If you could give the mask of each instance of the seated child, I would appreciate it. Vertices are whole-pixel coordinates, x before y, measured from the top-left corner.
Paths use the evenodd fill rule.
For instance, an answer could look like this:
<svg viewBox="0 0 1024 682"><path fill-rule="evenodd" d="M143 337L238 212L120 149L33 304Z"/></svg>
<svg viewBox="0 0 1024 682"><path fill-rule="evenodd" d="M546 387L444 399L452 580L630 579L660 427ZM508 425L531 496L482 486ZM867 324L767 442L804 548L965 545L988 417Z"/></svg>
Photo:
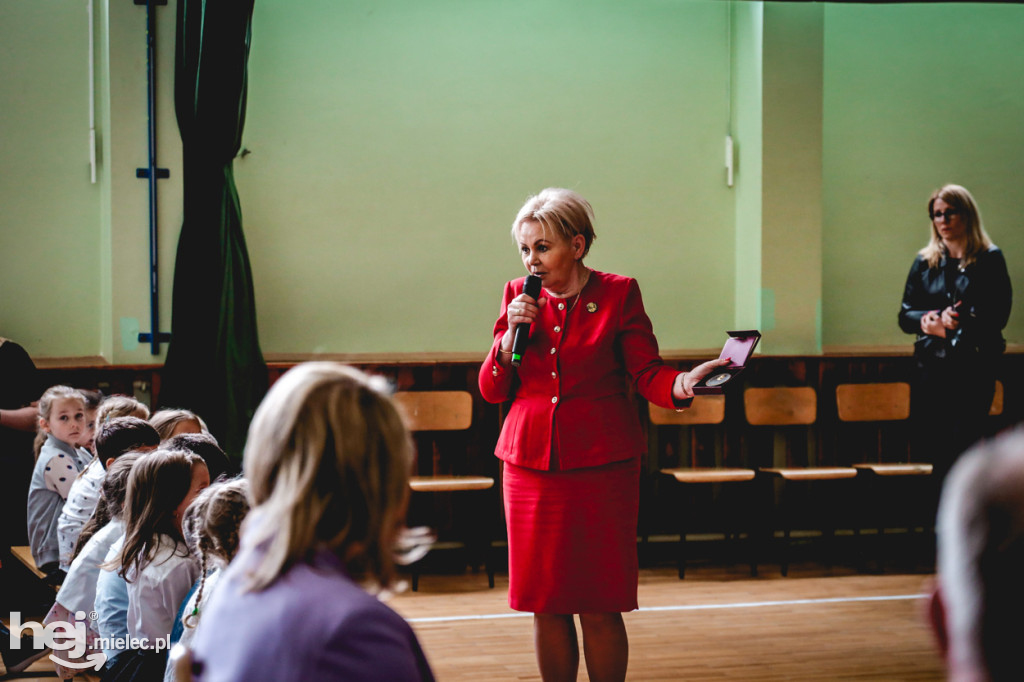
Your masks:
<svg viewBox="0 0 1024 682"><path fill-rule="evenodd" d="M316 362L296 366L275 383L256 412L249 431L243 466L254 506L244 528L238 556L225 571L202 614L192 645L195 680L274 680L280 682L315 680L346 680L351 682L433 680L430 668L411 626L372 593L390 586L395 576L391 549L403 523L413 453L410 437L387 391L386 381L336 363Z"/></svg>
<svg viewBox="0 0 1024 682"><path fill-rule="evenodd" d="M122 533L112 544L100 568L96 583L95 609L96 615L95 628L105 644L103 651L106 657L105 667L109 669L114 665L119 655L127 648L128 628L128 585L115 569L123 548L124 537Z"/></svg>
<svg viewBox="0 0 1024 682"><path fill-rule="evenodd" d="M158 642L167 643L178 608L200 573L199 563L189 552L182 536L181 525L185 509L209 483L208 470L201 458L190 453L160 449L143 457L135 463L129 476L125 509L125 532L117 572L126 581L128 594L127 625L130 641L142 643L147 647L122 652L103 677L104 682L127 680L161 680L166 666L167 650L158 650Z"/></svg>
<svg viewBox="0 0 1024 682"><path fill-rule="evenodd" d="M98 390L88 390L78 389L85 399L85 408L86 424L85 429L76 444L79 449L87 461L91 460L93 455L93 442L96 428L98 409L104 400L104 396L102 392Z"/></svg>
<svg viewBox="0 0 1024 682"><path fill-rule="evenodd" d="M70 565L70 569L57 595L55 603L44 620L44 625L56 621L85 624L87 648L78 659L72 659L68 651L61 655L62 660L85 660L90 655L99 651L94 640L101 635L93 620L76 618L77 611L87 614L95 610L97 584L100 568L113 544L123 535L122 513L128 478L134 463L144 454L131 451L111 461L102 482L101 503L83 528L77 553ZM55 664L57 675L63 679L71 679L82 670ZM102 434L97 437L98 447L102 439ZM146 422L135 420L150 428Z"/></svg>
<svg viewBox="0 0 1024 682"><path fill-rule="evenodd" d="M179 434L190 433L209 433L208 429L204 421L197 414L185 409L160 409L150 417L150 422L161 436L162 441L168 440Z"/></svg>
<svg viewBox="0 0 1024 682"><path fill-rule="evenodd" d="M61 568L66 571L70 564L81 529L96 509L101 485L109 465L125 452L154 450L159 444L160 438L156 431L147 421L134 417L120 417L109 420L102 424L95 439L95 457L72 484L58 522L58 540Z"/></svg>
<svg viewBox="0 0 1024 682"><path fill-rule="evenodd" d="M59 566L59 551L57 527L62 508L74 480L87 463L80 461L80 455L74 445L85 429L85 400L81 393L67 386L54 386L45 391L39 402L39 429L46 437L40 449L31 480L27 498L28 534L32 555L37 567L46 574L48 582L59 583L64 575Z"/></svg>
<svg viewBox="0 0 1024 682"><path fill-rule="evenodd" d="M237 554L240 527L249 510L248 494L249 486L245 479L236 479L214 483L201 493L186 511L183 526L183 533L193 555L199 557L202 571L198 584L181 608L183 627L177 638L172 631L171 643L179 642L186 646L190 646L198 622L223 570ZM169 660L164 678L165 682L176 682L174 666Z"/></svg>
<svg viewBox="0 0 1024 682"><path fill-rule="evenodd" d="M208 433L185 433L172 437L163 444L166 449L186 451L200 456L206 464L210 473L211 482L215 481L223 475L233 475L237 473L237 467L230 461L213 436Z"/></svg>

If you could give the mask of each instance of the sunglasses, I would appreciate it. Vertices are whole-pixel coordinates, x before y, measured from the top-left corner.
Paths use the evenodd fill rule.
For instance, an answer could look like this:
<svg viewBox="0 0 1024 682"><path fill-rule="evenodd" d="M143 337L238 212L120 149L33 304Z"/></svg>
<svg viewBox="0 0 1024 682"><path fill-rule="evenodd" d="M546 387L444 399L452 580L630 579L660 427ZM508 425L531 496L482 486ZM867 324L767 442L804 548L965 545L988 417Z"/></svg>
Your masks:
<svg viewBox="0 0 1024 682"><path fill-rule="evenodd" d="M945 219L947 221L952 217L958 215L959 211L949 208L944 211L940 211L930 212L930 216L933 221L941 219Z"/></svg>

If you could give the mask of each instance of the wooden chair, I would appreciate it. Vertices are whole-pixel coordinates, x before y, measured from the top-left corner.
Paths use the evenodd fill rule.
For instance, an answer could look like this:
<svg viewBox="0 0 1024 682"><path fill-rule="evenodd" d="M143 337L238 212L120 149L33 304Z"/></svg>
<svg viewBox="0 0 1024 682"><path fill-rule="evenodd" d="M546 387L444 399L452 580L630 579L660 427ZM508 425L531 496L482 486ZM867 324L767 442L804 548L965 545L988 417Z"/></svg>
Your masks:
<svg viewBox="0 0 1024 682"><path fill-rule="evenodd" d="M819 447L807 443L814 440L810 427L817 421L817 395L813 387L775 387L771 388L747 388L744 393L744 408L747 422L754 427L771 427L774 435L781 436L786 448L781 462L777 461L773 438L772 465L758 468L769 480L780 481L778 488L778 505L775 498L776 486L771 487L772 508L778 507L781 513L784 546L780 566L783 577L788 574L790 537L796 510L794 486L811 496L812 484L829 487L813 505L804 510L806 515L828 512L822 515L827 535L833 539L835 530L835 515L840 506L843 481L853 481L858 471L851 467L827 466L816 465ZM804 437L802 448L806 448L806 465L795 465L794 452L798 436ZM816 509L812 507L827 507L827 509Z"/></svg>
<svg viewBox="0 0 1024 682"><path fill-rule="evenodd" d="M687 519L690 513L690 488L699 487L706 488L724 484L749 482L755 479L756 473L753 469L745 468L699 466L697 453L698 449L696 427L703 425L719 425L725 420L725 395L710 395L697 397L689 409L682 411L671 410L652 404L648 405L650 423L656 427L684 427L690 430L690 465L660 469L661 473L672 478L678 491L678 510L676 517L679 539L677 554L678 575L681 580L685 577ZM746 508L741 498L724 500L721 506L735 518ZM757 576L757 562L751 547L750 559L751 575ZM748 537L748 542L753 546L752 533ZM723 498L727 497L723 489Z"/></svg>
<svg viewBox="0 0 1024 682"><path fill-rule="evenodd" d="M444 432L466 431L472 424L473 404L471 395L465 391L411 391L395 393L394 399L405 415L408 428L413 432L417 447L417 475L410 477L410 487L413 493L477 493L493 489L495 481L493 477L456 473L460 465L445 449L442 436ZM476 512L468 525L477 527L476 538L467 538L463 545L470 547L474 540L484 545L484 560L490 587L494 587L494 572L490 557L491 525L487 520L491 515L486 503ZM419 575L418 562L412 565L412 589L418 590Z"/></svg>
<svg viewBox="0 0 1024 682"><path fill-rule="evenodd" d="M906 424L910 414L911 385L904 382L846 383L837 385L835 393L839 423L837 448L858 471L862 485L859 494L862 512L858 517L877 529L877 544L881 545L886 526L895 521L910 527L930 526L929 478L933 468L931 463L910 462L910 439ZM862 521L855 528L859 534Z"/></svg>

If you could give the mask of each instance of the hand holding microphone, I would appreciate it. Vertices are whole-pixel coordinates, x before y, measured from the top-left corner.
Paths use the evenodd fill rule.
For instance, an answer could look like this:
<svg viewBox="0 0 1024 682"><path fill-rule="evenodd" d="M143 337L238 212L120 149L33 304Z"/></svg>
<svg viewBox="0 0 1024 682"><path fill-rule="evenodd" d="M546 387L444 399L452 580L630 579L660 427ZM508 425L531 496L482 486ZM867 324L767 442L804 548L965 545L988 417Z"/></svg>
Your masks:
<svg viewBox="0 0 1024 682"><path fill-rule="evenodd" d="M511 365L519 367L528 341L530 327L537 315L542 302L538 302L541 286L541 278L534 275L528 275L524 282L522 294L513 299L507 307L507 317L509 332L513 334L513 344L511 352Z"/></svg>

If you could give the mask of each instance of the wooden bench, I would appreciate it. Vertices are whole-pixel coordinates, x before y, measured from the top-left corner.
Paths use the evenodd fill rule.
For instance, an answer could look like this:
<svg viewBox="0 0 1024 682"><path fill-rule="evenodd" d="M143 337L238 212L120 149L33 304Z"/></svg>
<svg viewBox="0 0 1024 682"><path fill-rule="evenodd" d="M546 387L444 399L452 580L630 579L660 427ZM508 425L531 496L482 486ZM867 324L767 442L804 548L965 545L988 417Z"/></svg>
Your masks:
<svg viewBox="0 0 1024 682"><path fill-rule="evenodd" d="M20 562L25 566L35 575L39 578L45 580L46 576L36 565L32 556L30 546L12 546L10 549L11 554Z"/></svg>

